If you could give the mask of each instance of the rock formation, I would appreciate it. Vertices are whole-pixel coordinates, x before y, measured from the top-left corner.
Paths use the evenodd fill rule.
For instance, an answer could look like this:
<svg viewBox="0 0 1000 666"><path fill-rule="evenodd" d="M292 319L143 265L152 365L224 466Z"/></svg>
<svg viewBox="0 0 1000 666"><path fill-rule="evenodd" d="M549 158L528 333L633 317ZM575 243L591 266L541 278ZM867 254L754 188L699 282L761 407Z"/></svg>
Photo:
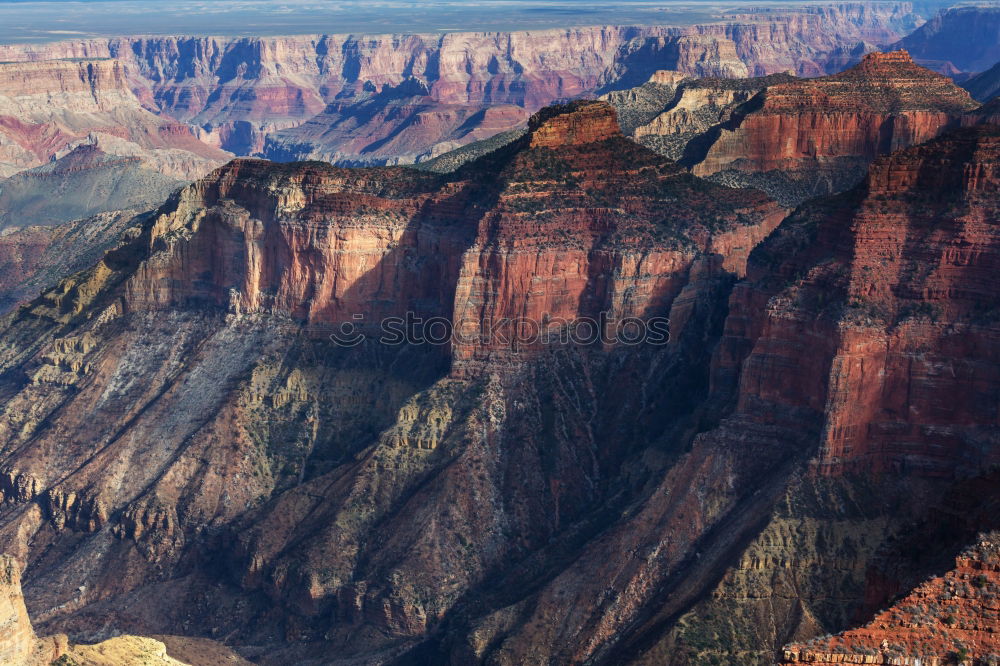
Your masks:
<svg viewBox="0 0 1000 666"><path fill-rule="evenodd" d="M105 213L55 226L35 226L7 229L0 233L0 313L6 313L17 305L31 300L67 276L91 266L108 250L116 245L140 210L125 209Z"/></svg>
<svg viewBox="0 0 1000 666"><path fill-rule="evenodd" d="M992 99L1000 94L1000 61L991 68L968 79L961 84L975 99L985 102Z"/></svg>
<svg viewBox="0 0 1000 666"><path fill-rule="evenodd" d="M873 618L865 627L844 632L833 637L817 639L804 644L785 647L782 654L781 664L816 663L847 663L942 666L949 664L994 664L1000 662L1000 638L997 634L996 600L1000 587L1000 535L989 533L979 538L976 544L959 555L955 561L955 568L942 576L931 578Z"/></svg>
<svg viewBox="0 0 1000 666"><path fill-rule="evenodd" d="M794 81L796 77L786 74L776 74L770 76L746 79L700 79L692 80L679 87L679 93L644 123L634 129L633 136L641 143L677 161L683 160L688 144L717 126L729 121L736 109L769 86Z"/></svg>
<svg viewBox="0 0 1000 666"><path fill-rule="evenodd" d="M739 77L790 70L811 76L840 70L841 54L863 44L889 44L913 29L920 20L909 2L861 3L724 14L716 22L686 27L594 27L529 32L359 36L334 35L263 38L156 37L0 46L0 62L33 62L39 79L52 79L51 69L83 67L66 59L87 59L98 72L107 67L126 77L130 89L146 108L188 124L202 141L242 155L259 155L280 159L332 159L345 164L399 163L429 158L497 132L522 127L529 114L550 103L641 84L657 69L675 69L697 77ZM10 71L34 71L14 64Z"/></svg>
<svg viewBox="0 0 1000 666"><path fill-rule="evenodd" d="M870 53L857 65L841 73L813 79L798 79L784 73L752 79L699 79L680 83L676 94L661 112L632 131L639 142L690 167L694 173L732 186L759 187L787 204L797 204L810 197L845 190L862 178L866 167L876 156L926 140L964 122L965 114L979 106L967 93L946 78L916 65L905 52ZM620 93L611 101L626 111L634 102Z"/></svg>
<svg viewBox="0 0 1000 666"><path fill-rule="evenodd" d="M645 362L659 358L657 390L640 421L659 422L705 388L680 368L692 364L704 376L706 349L695 342L718 313L712 298L744 270L747 254L780 220L783 210L759 194L708 185L619 135L610 106L583 103L538 114L524 138L447 178L404 169L350 170L319 164L279 165L240 159L184 190L133 239L17 313L9 323L10 367L31 363L31 378L4 407L4 538L31 563L28 588L40 625L78 635L113 608L119 629L139 633L196 631L210 617L221 634L241 625L245 641L293 651L326 635L350 654L417 642L504 561L526 557L604 500L598 483L622 464L631 447L602 450L595 442L638 427L631 401L599 387L633 381ZM553 327L603 312L610 314L604 334L615 333L618 321L670 315L671 342L625 344L610 338L545 345L492 328L492 323L518 317ZM461 327L451 344L398 346L372 340L357 348L331 344L342 323L372 324L407 312L451 318ZM204 525L225 541L233 577L222 585L180 584L172 577L187 563L206 576L196 542L212 550ZM535 362L566 372L582 363L597 372L583 395L533 378ZM594 408L609 415L592 435L580 429L576 415ZM65 579L47 561L78 561L82 578ZM509 412L553 403L549 417L507 418ZM384 543L368 542L375 521L387 521ZM443 532L436 526L441 505L464 507L447 517ZM300 541L299 562L288 561L285 544ZM489 452L502 440L513 448L498 461ZM405 552L423 552L442 566L425 567L424 556L395 558ZM267 606L291 612L277 625ZM377 406L353 397L382 393ZM369 637L370 628L387 634L389 643ZM51 448L52 436L75 444ZM126 596L135 612L119 611ZM230 614L215 604L236 602Z"/></svg>
<svg viewBox="0 0 1000 666"><path fill-rule="evenodd" d="M107 154L94 144L82 144L58 159L44 165L20 172L0 182L0 229L28 226L57 226L67 222L117 210L155 208L184 182L148 168L139 157Z"/></svg>
<svg viewBox="0 0 1000 666"><path fill-rule="evenodd" d="M26 604L40 630L80 637L105 627L140 635L193 634L224 639L259 663L587 663L610 664L771 663L783 645L864 623L895 594L910 590L995 519L1000 389L997 301L1000 128L980 124L875 159L866 179L851 191L805 204L791 214L759 192L715 185L622 136L609 102L563 104L534 114L525 134L447 174L396 167L349 169L313 162L282 164L239 158L182 190L156 212L136 218L119 246L4 319L0 331L0 539L26 566ZM887 60L875 58L825 87L862 90ZM925 103L976 106L948 92ZM905 108L918 89L895 95Z"/></svg>
<svg viewBox="0 0 1000 666"><path fill-rule="evenodd" d="M884 54L870 53L858 65L840 74L768 87L728 125L722 125L707 150L690 152L685 158L697 175L715 175L718 179L742 181L748 173L800 182L812 195L841 190L857 181L867 163L878 155L927 140L958 124L960 116L978 105L947 78L915 65L905 51Z"/></svg>
<svg viewBox="0 0 1000 666"><path fill-rule="evenodd" d="M896 43L893 48L907 49L919 64L949 75L956 75L963 72L980 72L990 67L1000 59L1000 7L985 5L986 6L955 7L942 12Z"/></svg>
<svg viewBox="0 0 1000 666"><path fill-rule="evenodd" d="M131 90L124 63L108 58L87 60L49 60L37 62L0 62L0 177L41 165L71 150L80 143L98 144L119 155L140 155L149 168L179 178L190 179L202 175L228 157L227 153L199 142L189 127L156 115L145 108Z"/></svg>
<svg viewBox="0 0 1000 666"><path fill-rule="evenodd" d="M35 660L38 641L31 626L24 603L20 581L20 567L14 559L5 555L0 555L0 628L0 664L27 664ZM48 658L50 662L59 656L58 650Z"/></svg>
<svg viewBox="0 0 1000 666"><path fill-rule="evenodd" d="M94 645L70 645L66 637L61 635L42 639L36 637L27 614L21 589L19 564L9 555L0 555L0 628L0 664L15 666L47 666L51 664L85 666L117 666L128 663L143 664L150 666L189 666L168 656L165 644L152 639L130 636L119 636ZM195 659L190 666L209 665L205 659ZM227 650L215 648L215 656L226 654ZM234 655L233 664L248 664Z"/></svg>

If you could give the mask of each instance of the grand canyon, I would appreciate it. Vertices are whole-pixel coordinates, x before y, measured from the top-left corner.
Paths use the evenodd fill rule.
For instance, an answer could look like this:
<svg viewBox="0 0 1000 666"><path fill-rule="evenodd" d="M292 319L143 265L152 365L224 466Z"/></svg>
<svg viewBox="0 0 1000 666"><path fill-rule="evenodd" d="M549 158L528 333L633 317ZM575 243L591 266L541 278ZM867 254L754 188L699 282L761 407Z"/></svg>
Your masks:
<svg viewBox="0 0 1000 666"><path fill-rule="evenodd" d="M861 664L993 666L1000 663L1000 51L1000 8L885 2L700 6L689 21L592 26L567 18L561 28L381 34L160 34L116 31L0 43L0 664L16 666L419 665L726 665Z"/></svg>

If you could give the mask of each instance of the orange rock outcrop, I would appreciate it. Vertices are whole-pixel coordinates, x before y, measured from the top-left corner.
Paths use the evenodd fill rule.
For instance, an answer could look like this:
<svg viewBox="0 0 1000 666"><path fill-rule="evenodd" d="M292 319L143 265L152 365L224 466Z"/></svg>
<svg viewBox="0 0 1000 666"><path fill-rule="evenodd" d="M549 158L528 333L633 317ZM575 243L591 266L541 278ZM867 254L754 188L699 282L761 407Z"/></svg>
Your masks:
<svg viewBox="0 0 1000 666"><path fill-rule="evenodd" d="M863 627L829 637L784 647L780 664L816 663L879 664L906 666L931 666L992 664L1000 660L1000 634L997 630L998 596L1000 589L1000 542L996 533L987 533L956 558L954 569L923 583L877 615Z"/></svg>

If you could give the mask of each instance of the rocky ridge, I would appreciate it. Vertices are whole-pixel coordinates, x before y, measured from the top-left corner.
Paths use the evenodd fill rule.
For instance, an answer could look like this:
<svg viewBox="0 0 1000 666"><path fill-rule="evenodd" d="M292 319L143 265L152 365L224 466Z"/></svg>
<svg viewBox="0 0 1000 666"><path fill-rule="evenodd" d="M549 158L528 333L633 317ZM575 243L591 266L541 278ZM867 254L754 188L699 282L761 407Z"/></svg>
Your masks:
<svg viewBox="0 0 1000 666"><path fill-rule="evenodd" d="M985 4L980 6L954 7L943 11L895 44L892 48L905 49L911 53L919 64L950 76L957 76L963 73L974 73L986 70L1000 59L1000 6Z"/></svg>
<svg viewBox="0 0 1000 666"><path fill-rule="evenodd" d="M68 222L118 210L155 208L185 182L153 170L140 157L107 154L95 144L81 144L65 155L44 165L22 171L0 182L0 230L27 226L55 227Z"/></svg>
<svg viewBox="0 0 1000 666"><path fill-rule="evenodd" d="M788 205L795 205L809 198L847 189L862 179L867 166L876 156L926 140L966 122L966 116L980 105L947 78L916 65L905 51L868 54L856 66L835 75L803 80L784 73L749 79L701 79L680 82L671 101L655 115L645 111L649 121L636 126L632 134L639 142L686 165L696 174L731 186L760 188ZM631 113L632 100L619 93L610 100L624 112Z"/></svg>
<svg viewBox="0 0 1000 666"><path fill-rule="evenodd" d="M991 310L997 296L986 286L996 250L996 165L1000 128L980 125L877 159L865 183L849 193L803 205L751 254L747 279L733 289L723 335L713 356L712 395L733 409L716 428L700 434L696 442L720 452L728 441L763 452L784 442L788 452L807 446L811 460L785 487L762 526L741 548L742 554L700 600L681 610L671 606L650 616L612 657L642 663L772 663L782 645L862 624L896 595L918 585L921 576L942 571L941 557L974 541L977 530L994 529L996 440L992 409L965 411L966 398L953 398L974 384L988 396L998 392L995 357L960 350L990 348L998 326ZM967 241L974 260L951 260ZM943 624L939 642L954 639Z"/></svg>
<svg viewBox="0 0 1000 666"><path fill-rule="evenodd" d="M805 644L785 647L782 654L781 664L814 663L846 663L943 666L947 664L971 665L980 664L988 665L1000 662L1000 641L995 632L997 617L996 597L1000 586L1000 544L996 533L981 535L976 544L957 556L953 570L924 582L889 608L876 615L865 627L844 632L834 637L817 639Z"/></svg>
<svg viewBox="0 0 1000 666"><path fill-rule="evenodd" d="M29 604L40 626L84 636L111 618L124 632L191 632L210 617L221 635L236 630L248 656L272 660L305 659L316 640L339 646L342 654L383 658L416 646L507 560L522 561L608 499L603 488L632 449L601 449L594 442L638 427L633 406L599 387L630 381L650 359L661 387L642 420L658 423L705 387L680 367L707 367L698 339L716 313L712 298L744 270L748 250L778 224L784 211L761 195L708 185L620 135L609 105L580 102L535 116L527 136L448 177L402 169L350 170L317 163L282 165L239 159L182 191L96 266L65 281L7 319L7 368L24 368L31 375L7 374L14 396L5 403L2 537L29 566ZM548 324L605 311L615 321L670 315L672 343L551 345L493 335L490 323L518 317ZM464 333L448 345L332 344L328 334L361 313L370 321L407 313L453 318ZM561 373L588 366L595 375L585 393L544 380L546 367ZM225 555L234 575L211 583L200 549ZM608 416L592 435L578 429L578 415L595 408ZM180 585L175 575L190 565L193 578ZM375 406L349 396L382 394ZM50 448L70 432L75 446ZM522 409L549 416L507 417ZM442 505L457 507L440 523ZM144 459L140 475L127 460Z"/></svg>
<svg viewBox="0 0 1000 666"><path fill-rule="evenodd" d="M969 91L972 96L978 100L986 102L992 99L1000 94L1000 63L997 64L987 70L976 75L961 83L962 87Z"/></svg>

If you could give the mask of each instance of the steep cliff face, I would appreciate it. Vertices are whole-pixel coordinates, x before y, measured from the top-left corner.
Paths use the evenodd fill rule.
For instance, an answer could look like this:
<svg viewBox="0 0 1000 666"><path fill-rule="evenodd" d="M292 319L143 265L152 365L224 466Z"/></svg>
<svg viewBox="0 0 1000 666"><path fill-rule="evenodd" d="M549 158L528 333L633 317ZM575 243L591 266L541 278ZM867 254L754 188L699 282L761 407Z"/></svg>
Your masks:
<svg viewBox="0 0 1000 666"><path fill-rule="evenodd" d="M958 124L962 114L978 106L969 95L946 78L916 65L905 52L869 54L856 66L840 74L770 86L706 138L707 147L696 146L683 157L697 174L736 184L766 184L769 190L797 199L845 189L863 176L865 166L878 155L927 140Z"/></svg>
<svg viewBox="0 0 1000 666"><path fill-rule="evenodd" d="M1000 128L975 126L876 159L865 182L849 192L801 206L792 216L761 193L712 185L622 136L609 103L577 102L534 114L524 135L449 174L239 159L186 188L156 212L136 219L121 246L6 318L0 333L0 539L27 565L25 593L37 627L81 638L105 630L221 636L261 663L304 663L318 659L388 663L773 663L781 646L866 621L889 597L911 587L995 514L1000 320L995 317Z"/></svg>
<svg viewBox="0 0 1000 666"><path fill-rule="evenodd" d="M987 69L1000 60L1000 8L988 6L975 7L959 7L948 9L896 43L893 48L907 49L920 64L952 76L962 72L980 72Z"/></svg>
<svg viewBox="0 0 1000 666"><path fill-rule="evenodd" d="M31 626L24 603L20 582L20 567L11 557L4 555L0 557L0 626L4 627L0 640L0 662L7 664L24 664L33 659L37 639ZM59 655L53 655L53 659Z"/></svg>
<svg viewBox="0 0 1000 666"><path fill-rule="evenodd" d="M909 34L924 21L914 13L912 4L893 4L842 3L826 6L788 9L775 7L758 9L728 16L726 24L695 27L699 34L724 35L735 43L738 56L746 63L752 76L761 76L790 71L798 75L811 77L835 73L843 69L845 51L854 51L867 45L884 45L892 43L894 34Z"/></svg>
<svg viewBox="0 0 1000 666"><path fill-rule="evenodd" d="M199 142L188 127L171 120L160 117L145 109L129 87L124 64L112 59L95 59L85 61L53 60L38 62L0 62L0 175L9 175L17 171L41 165L82 143L99 144L128 150L108 150L126 155L141 154L150 168L180 178L190 179L202 175L226 159L227 153Z"/></svg>
<svg viewBox="0 0 1000 666"><path fill-rule="evenodd" d="M683 160L688 145L722 123L729 121L736 109L768 86L794 81L796 77L786 74L777 74L768 76L746 79L699 79L687 82L680 86L678 94L661 107L660 111L647 122L635 128L632 134L640 143L675 160Z"/></svg>
<svg viewBox="0 0 1000 666"><path fill-rule="evenodd" d="M344 655L383 660L421 643L476 595L492 595L496 574L542 559L541 578L562 560L547 550L571 548L597 531L637 491L616 481L621 473L652 476L684 441L691 406L707 389L709 340L719 328L721 296L744 270L750 248L778 224L784 211L761 195L710 185L622 137L606 103L581 103L538 114L525 137L448 177L402 169L347 170L312 163L283 166L252 160L235 161L186 189L97 266L62 283L8 320L6 367L13 369L3 420L4 539L30 564L27 590L37 624L85 636L108 621L135 633L200 631L206 621L240 645L261 645L265 660L301 660L333 647ZM618 322L670 316L670 335L542 341L496 329L492 322L515 319L548 327L607 312L606 333L621 333ZM415 330L424 340L401 346L379 337L379 319L407 314L455 321L454 335L434 344L432 327ZM344 323L371 334L368 340L333 344ZM221 560L233 574L221 580L209 569ZM642 461L653 443L662 452Z"/></svg>
<svg viewBox="0 0 1000 666"><path fill-rule="evenodd" d="M734 288L722 338L714 354L709 408L721 405L725 416L717 427L697 436L690 455L693 459L738 460L744 448L754 451L756 497L773 491L765 515L753 512L746 498L729 507L745 521L760 520L753 533L735 534L734 561L714 560L715 572L709 580L698 578L699 569L722 543L703 537L698 557L664 580L633 563L627 574L649 609L641 622L619 633L607 660L648 664L729 663L770 664L782 645L864 623L892 597L917 585L920 576L939 571L941 555L966 544L977 529L994 529L996 442L994 398L1000 390L992 348L998 325L990 313L997 299L983 279L996 259L997 128L979 126L876 160L866 184L847 194L803 206L751 254L747 280ZM558 591L577 590L589 580L618 580L602 566L621 543L592 545L595 553L575 560L580 571L545 593L553 615ZM716 485L711 478L695 477L661 489L673 502L702 500ZM649 531L677 542L692 514L686 513ZM637 537L648 527L638 519L621 527L620 539ZM533 643L530 632L520 628L512 643ZM705 583L694 599L681 581ZM574 599L574 607L593 608L599 591L587 600ZM739 474L727 477L729 492L740 492ZM973 384L986 400L960 397ZM620 608L624 597L609 594L609 608ZM547 626L542 611L533 611L535 626ZM967 247L974 259L950 258Z"/></svg>
<svg viewBox="0 0 1000 666"><path fill-rule="evenodd" d="M859 203L849 201L859 193L844 195L844 205L818 220L809 208L757 251L759 275L807 272L777 292L755 293L752 285L735 293L732 312L748 312L767 301L770 314L764 329L748 325L743 335L757 336L750 356L726 360L726 366L741 362L739 405L748 407L765 389L773 399L787 400L796 393L774 388L810 377L810 407L825 412L817 472L836 475L851 469L880 473L901 469L928 476L975 473L992 465L994 453L980 441L980 427L993 419L991 408L972 400L949 401L947 410L933 406L940 395L956 396L974 384L988 393L996 390L992 356L966 355L964 344L977 345L994 335L996 324L990 313L997 296L980 276L990 271L997 253L996 208L998 129L994 126L978 126L877 160L871 168ZM830 318L820 338L827 341L829 371L784 377L769 374L782 365L767 355L767 349L794 351L795 345L781 339L795 330L787 328L795 319L782 313L784 307L824 313ZM787 260L782 256L808 242L816 245ZM767 276L760 285L779 286L780 280ZM732 325L742 321L731 313Z"/></svg>
<svg viewBox="0 0 1000 666"><path fill-rule="evenodd" d="M858 65L836 75L802 80L786 73L746 79L692 79L677 81L669 98L656 113L652 107L667 95L654 96L649 93L664 87L651 82L633 91L605 96L626 117L639 119L630 125L631 135L642 144L691 168L694 173L731 186L760 188L786 204L797 204L811 197L847 189L862 179L868 164L877 156L931 138L951 127L979 122L982 114L967 115L979 106L967 93L946 78L916 65L905 52L866 54Z"/></svg>

